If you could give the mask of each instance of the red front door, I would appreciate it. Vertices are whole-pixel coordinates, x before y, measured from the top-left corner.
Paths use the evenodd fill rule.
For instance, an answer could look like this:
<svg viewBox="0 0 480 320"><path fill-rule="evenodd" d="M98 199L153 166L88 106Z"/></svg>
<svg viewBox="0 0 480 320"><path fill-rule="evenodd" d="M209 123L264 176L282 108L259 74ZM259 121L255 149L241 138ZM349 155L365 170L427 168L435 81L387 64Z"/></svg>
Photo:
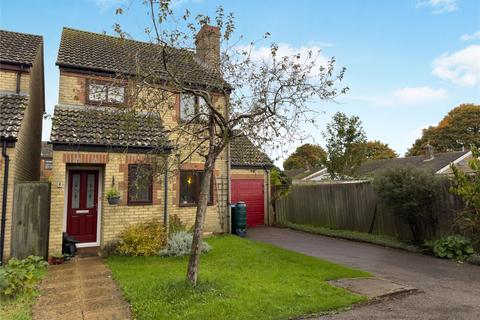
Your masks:
<svg viewBox="0 0 480 320"><path fill-rule="evenodd" d="M67 233L83 243L90 242L96 242L98 205L98 171L88 170L70 170L68 178L68 196L67 219Z"/></svg>

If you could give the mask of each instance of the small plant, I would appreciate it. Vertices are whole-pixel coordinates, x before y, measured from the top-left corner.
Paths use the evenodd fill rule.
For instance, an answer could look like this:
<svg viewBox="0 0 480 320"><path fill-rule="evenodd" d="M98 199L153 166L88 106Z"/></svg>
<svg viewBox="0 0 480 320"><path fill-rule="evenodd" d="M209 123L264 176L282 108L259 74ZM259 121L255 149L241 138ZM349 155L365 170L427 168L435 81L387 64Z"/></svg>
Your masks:
<svg viewBox="0 0 480 320"><path fill-rule="evenodd" d="M434 243L433 251L436 256L443 258L454 259L459 261L463 261L475 253L473 248L470 240L462 236L458 235L454 235L441 238Z"/></svg>
<svg viewBox="0 0 480 320"><path fill-rule="evenodd" d="M164 225L158 221L154 220L146 223L135 224L128 227L121 233L117 248L117 252L121 255L142 256L146 256L157 255L160 250L166 245L167 239L166 231Z"/></svg>
<svg viewBox="0 0 480 320"><path fill-rule="evenodd" d="M107 193L106 195L107 199L114 198L119 198L120 196L120 192L114 187L112 187Z"/></svg>
<svg viewBox="0 0 480 320"><path fill-rule="evenodd" d="M172 256L177 257L187 255L191 253L191 246L193 238L193 234L185 231L181 231L173 234L169 238L166 247L158 253L162 256ZM202 252L207 252L211 250L211 247L206 242L202 242Z"/></svg>
<svg viewBox="0 0 480 320"><path fill-rule="evenodd" d="M29 256L27 258L20 260L15 258L11 258L5 266L0 267L0 296L9 297L14 297L18 294L24 292L32 291L35 285L42 277L47 263L40 257L36 256Z"/></svg>
<svg viewBox="0 0 480 320"><path fill-rule="evenodd" d="M169 216L169 234L173 234L182 231L187 231L187 227L185 223L181 221L182 220L178 217L179 216L175 214Z"/></svg>

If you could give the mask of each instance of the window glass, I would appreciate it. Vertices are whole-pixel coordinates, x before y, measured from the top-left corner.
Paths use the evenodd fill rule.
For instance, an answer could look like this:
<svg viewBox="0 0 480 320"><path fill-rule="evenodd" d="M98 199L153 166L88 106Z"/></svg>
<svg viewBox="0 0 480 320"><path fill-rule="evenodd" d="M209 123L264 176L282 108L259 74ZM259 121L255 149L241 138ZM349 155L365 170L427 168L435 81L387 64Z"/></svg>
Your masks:
<svg viewBox="0 0 480 320"><path fill-rule="evenodd" d="M124 101L124 87L116 86L110 86L108 89L108 101L112 103L123 103Z"/></svg>
<svg viewBox="0 0 480 320"><path fill-rule="evenodd" d="M73 209L77 209L79 208L80 196L80 174L73 174L72 177L72 191L71 206Z"/></svg>
<svg viewBox="0 0 480 320"><path fill-rule="evenodd" d="M106 101L107 97L107 86L103 84L90 83L89 86L89 99L90 101L99 102Z"/></svg>
<svg viewBox="0 0 480 320"><path fill-rule="evenodd" d="M180 204L183 205L192 204L196 204L198 201L200 193L200 186L203 179L204 173L201 171L180 171ZM213 203L213 179L212 179L210 188L209 199L209 204Z"/></svg>
<svg viewBox="0 0 480 320"><path fill-rule="evenodd" d="M152 203L152 174L150 165L135 164L133 165L129 165L128 182L128 203Z"/></svg>
<svg viewBox="0 0 480 320"><path fill-rule="evenodd" d="M95 189L95 175L93 174L88 174L87 179L87 208L92 208L94 207Z"/></svg>
<svg viewBox="0 0 480 320"><path fill-rule="evenodd" d="M45 160L45 169L50 170L52 169L53 165L53 161L51 160Z"/></svg>
<svg viewBox="0 0 480 320"><path fill-rule="evenodd" d="M204 122L208 121L208 116L207 116L210 112L209 113L209 108L204 98L202 97L198 97L199 105L199 111L201 114L201 116L199 118L200 121L204 121Z"/></svg>
<svg viewBox="0 0 480 320"><path fill-rule="evenodd" d="M183 120L190 120L194 117L195 113L196 103L196 97L192 95L188 94L181 94L180 99L180 119Z"/></svg>

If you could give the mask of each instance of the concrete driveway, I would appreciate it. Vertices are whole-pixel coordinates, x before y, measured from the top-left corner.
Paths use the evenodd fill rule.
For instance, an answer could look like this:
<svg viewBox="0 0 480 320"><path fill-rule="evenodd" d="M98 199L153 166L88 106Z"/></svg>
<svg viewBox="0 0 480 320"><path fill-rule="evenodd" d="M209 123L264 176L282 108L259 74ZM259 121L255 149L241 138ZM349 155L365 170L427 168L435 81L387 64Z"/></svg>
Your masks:
<svg viewBox="0 0 480 320"><path fill-rule="evenodd" d="M461 264L428 256L363 243L320 236L287 229L265 227L261 228L248 229L249 238L324 259L344 265L362 269L384 278L418 288L422 292L406 296L391 298L381 302L360 307L331 316L320 317L320 319L445 319L480 319L480 267L468 264Z"/></svg>

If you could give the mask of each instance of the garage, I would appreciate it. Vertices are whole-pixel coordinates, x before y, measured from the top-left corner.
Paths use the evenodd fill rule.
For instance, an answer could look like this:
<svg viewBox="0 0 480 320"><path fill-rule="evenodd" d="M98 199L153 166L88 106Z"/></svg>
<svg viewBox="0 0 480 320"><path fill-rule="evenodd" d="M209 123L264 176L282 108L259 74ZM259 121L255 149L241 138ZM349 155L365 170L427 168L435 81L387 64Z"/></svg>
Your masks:
<svg viewBox="0 0 480 320"><path fill-rule="evenodd" d="M264 179L232 179L231 184L231 199L232 203L236 203L242 201L246 203L247 211L247 227L253 227L265 224L264 223L265 209Z"/></svg>

